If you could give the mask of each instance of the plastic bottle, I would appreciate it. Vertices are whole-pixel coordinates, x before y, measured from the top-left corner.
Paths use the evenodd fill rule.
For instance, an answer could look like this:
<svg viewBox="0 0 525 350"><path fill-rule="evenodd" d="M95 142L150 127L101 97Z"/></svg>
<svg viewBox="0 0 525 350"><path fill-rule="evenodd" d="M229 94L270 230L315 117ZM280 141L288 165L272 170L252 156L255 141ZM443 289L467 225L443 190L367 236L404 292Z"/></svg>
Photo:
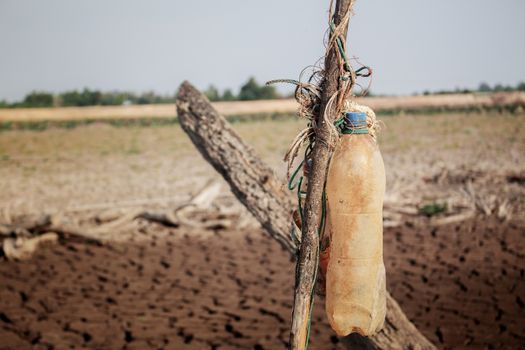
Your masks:
<svg viewBox="0 0 525 350"><path fill-rule="evenodd" d="M326 232L330 238L330 249L321 253L321 270L326 269L326 312L331 326L337 334L342 336L355 332L368 336L376 333L383 327L386 311L386 291L385 270L383 260L383 234L382 211L385 188L385 174L382 156L374 139L367 133L365 113L351 112L346 114L346 128L332 156L326 184L327 208L327 223Z"/></svg>

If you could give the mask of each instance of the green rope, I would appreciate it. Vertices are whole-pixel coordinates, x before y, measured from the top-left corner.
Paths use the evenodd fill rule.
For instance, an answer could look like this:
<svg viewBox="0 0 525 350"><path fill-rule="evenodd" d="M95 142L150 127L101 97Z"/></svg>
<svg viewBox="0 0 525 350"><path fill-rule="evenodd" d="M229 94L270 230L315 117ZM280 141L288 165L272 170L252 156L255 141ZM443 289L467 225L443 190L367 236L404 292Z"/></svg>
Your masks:
<svg viewBox="0 0 525 350"><path fill-rule="evenodd" d="M287 188L291 191L295 190L300 184L302 181L302 175L300 178L297 182L293 183L297 175L301 169L304 163L305 163L305 159L303 159L296 169L292 174L292 175L289 180Z"/></svg>
<svg viewBox="0 0 525 350"><path fill-rule="evenodd" d="M304 222L303 209L302 210L301 198L301 194L303 194L306 192L301 191L302 182L303 180L303 176L301 176L298 183L297 197L298 205L298 209L300 217L301 223ZM295 231L295 226L293 231L292 229L292 234L295 236L291 237L297 242L297 246L298 246L300 242L299 238L296 234Z"/></svg>
<svg viewBox="0 0 525 350"><path fill-rule="evenodd" d="M340 118L335 121L334 124L335 127L338 128L345 123L345 118L344 116Z"/></svg>
<svg viewBox="0 0 525 350"><path fill-rule="evenodd" d="M349 72L351 71L351 67L345 52L342 39L338 36L336 39L336 41L339 51L345 62L344 66L346 71ZM334 33L336 28L333 20L330 24L331 33ZM342 77L343 80L348 80L348 77Z"/></svg>
<svg viewBox="0 0 525 350"><path fill-rule="evenodd" d="M344 63L344 67L347 72L351 72L352 71L350 63L348 58L344 49L343 42L339 35L336 39L336 43L341 56L343 57ZM364 77L370 77L372 74L372 69L367 66L362 66L354 72L355 76ZM331 33L334 33L336 28L333 20L330 25L330 29ZM339 78L344 81L351 80L351 77L344 75Z"/></svg>
<svg viewBox="0 0 525 350"><path fill-rule="evenodd" d="M346 129L341 131L342 134L369 134L369 133L368 129L362 128L364 129Z"/></svg>

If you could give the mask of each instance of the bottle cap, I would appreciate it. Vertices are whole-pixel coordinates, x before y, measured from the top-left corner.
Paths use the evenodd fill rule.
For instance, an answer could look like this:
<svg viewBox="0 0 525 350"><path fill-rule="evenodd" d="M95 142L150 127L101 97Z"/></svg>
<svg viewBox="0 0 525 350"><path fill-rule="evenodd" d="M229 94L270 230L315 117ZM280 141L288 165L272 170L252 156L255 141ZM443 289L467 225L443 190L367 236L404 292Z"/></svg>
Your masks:
<svg viewBox="0 0 525 350"><path fill-rule="evenodd" d="M364 112L347 112L345 116L346 120L348 124L348 127L353 128L360 128L367 127L366 117L366 113Z"/></svg>

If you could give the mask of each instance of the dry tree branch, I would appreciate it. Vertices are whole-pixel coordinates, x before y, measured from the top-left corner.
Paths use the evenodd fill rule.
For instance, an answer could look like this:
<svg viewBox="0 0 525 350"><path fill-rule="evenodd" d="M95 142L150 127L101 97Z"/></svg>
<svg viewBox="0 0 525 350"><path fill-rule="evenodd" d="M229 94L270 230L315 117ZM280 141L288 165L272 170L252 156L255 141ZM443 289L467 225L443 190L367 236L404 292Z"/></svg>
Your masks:
<svg viewBox="0 0 525 350"><path fill-rule="evenodd" d="M290 348L294 350L304 350L308 340L310 319L314 286L316 282L316 275L319 253L319 237L317 231L320 226L324 186L332 145L333 124L334 116L339 114L342 108L342 102L348 90L344 83L340 84L340 79L342 75L341 57L335 42L338 37L345 43L349 19L353 0L337 0L333 16L334 29L329 41L325 60L324 79L321 85L321 107L315 123L315 142L311 153L312 165L308 178L307 194L304 209L304 222L302 226L301 245L296 270L296 280L292 324L290 335Z"/></svg>

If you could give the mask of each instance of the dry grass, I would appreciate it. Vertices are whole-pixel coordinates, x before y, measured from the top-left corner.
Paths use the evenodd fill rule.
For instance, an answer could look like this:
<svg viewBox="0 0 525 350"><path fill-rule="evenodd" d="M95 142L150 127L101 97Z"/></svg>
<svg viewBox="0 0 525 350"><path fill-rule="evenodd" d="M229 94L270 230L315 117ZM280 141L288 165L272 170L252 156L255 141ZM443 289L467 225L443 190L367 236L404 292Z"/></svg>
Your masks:
<svg viewBox="0 0 525 350"><path fill-rule="evenodd" d="M150 117L161 118L172 118L176 116L176 108L174 104L159 104L157 105L108 106L73 107L51 108L30 108L8 109L0 109L0 121L53 121L76 120L131 119ZM295 111L295 100L271 100L267 101L252 101L218 102L212 104L224 115L240 115L244 114L284 112Z"/></svg>
<svg viewBox="0 0 525 350"><path fill-rule="evenodd" d="M6 131L0 135L0 209L8 207L14 212L38 212L64 209L95 203L106 203L163 196L174 198L197 189L212 177L219 178L208 164L202 159L178 125L118 128L98 123L73 129L50 129L43 131ZM525 161L525 116L490 114L461 114L457 115L412 116L384 117L385 126L379 138L387 169L390 195L404 191L443 171L477 171L496 175L508 172L523 173ZM285 166L281 159L294 136L304 126L301 121L289 120L265 121L235 124L235 128L282 177ZM444 190L440 192L407 193L405 197L418 196L417 201L445 200L451 193Z"/></svg>

